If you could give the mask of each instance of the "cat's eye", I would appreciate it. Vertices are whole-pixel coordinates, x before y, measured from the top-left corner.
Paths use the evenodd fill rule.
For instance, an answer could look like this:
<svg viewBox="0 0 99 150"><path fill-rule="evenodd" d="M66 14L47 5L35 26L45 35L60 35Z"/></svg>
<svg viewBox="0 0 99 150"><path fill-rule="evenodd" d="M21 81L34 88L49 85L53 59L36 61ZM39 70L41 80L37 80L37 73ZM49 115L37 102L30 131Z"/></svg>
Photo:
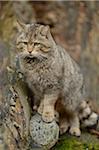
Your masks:
<svg viewBox="0 0 99 150"><path fill-rule="evenodd" d="M34 46L38 46L42 44L39 43L34 43Z"/></svg>
<svg viewBox="0 0 99 150"><path fill-rule="evenodd" d="M47 52L49 51L49 47L46 47L44 44L40 43L36 43L35 41L34 46L39 48L40 51L41 49L41 51L46 53Z"/></svg>
<svg viewBox="0 0 99 150"><path fill-rule="evenodd" d="M25 41L21 41L17 43L17 45L22 44L27 45L29 43Z"/></svg>
<svg viewBox="0 0 99 150"><path fill-rule="evenodd" d="M26 45L29 43L27 42L22 42Z"/></svg>

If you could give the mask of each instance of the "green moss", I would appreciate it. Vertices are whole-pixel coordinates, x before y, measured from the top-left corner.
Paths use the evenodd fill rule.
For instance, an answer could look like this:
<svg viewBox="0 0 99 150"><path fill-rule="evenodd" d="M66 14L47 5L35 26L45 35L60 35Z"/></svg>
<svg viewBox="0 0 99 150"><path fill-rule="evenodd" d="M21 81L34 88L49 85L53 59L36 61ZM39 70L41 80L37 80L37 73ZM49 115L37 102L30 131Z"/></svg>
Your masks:
<svg viewBox="0 0 99 150"><path fill-rule="evenodd" d="M60 143L57 143L56 147L52 150L78 150L78 149L82 150L83 148L83 146L81 142L76 140L75 139L74 137L70 138L72 137L66 137L68 136L61 138L59 142Z"/></svg>
<svg viewBox="0 0 99 150"><path fill-rule="evenodd" d="M66 135L68 136L64 136L60 137L60 139L56 145L52 150L99 150L99 143L95 143L89 142L85 140L86 141L82 141L81 138L77 138L72 136Z"/></svg>

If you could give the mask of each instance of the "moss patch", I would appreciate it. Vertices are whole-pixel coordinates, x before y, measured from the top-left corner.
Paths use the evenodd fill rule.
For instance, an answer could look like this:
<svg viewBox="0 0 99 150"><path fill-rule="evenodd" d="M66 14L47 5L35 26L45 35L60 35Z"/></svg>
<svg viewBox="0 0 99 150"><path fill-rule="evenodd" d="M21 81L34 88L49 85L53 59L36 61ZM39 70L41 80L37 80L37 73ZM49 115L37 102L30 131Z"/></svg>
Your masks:
<svg viewBox="0 0 99 150"><path fill-rule="evenodd" d="M99 142L97 138L97 142L95 141L91 142L91 140L88 141L88 139L87 141L85 137L84 141L81 136L81 138L77 138L69 135L63 135L65 136L61 136L58 142L55 147L52 148L52 150L99 150Z"/></svg>

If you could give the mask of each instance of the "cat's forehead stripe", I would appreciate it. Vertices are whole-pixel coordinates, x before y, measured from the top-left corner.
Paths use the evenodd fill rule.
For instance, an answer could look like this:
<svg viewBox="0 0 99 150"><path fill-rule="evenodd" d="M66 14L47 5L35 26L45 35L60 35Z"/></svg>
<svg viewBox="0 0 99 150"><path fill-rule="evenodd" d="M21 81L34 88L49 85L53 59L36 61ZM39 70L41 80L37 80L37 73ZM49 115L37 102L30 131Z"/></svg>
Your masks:
<svg viewBox="0 0 99 150"><path fill-rule="evenodd" d="M29 42L33 42L31 41L35 38L37 29L38 29L38 25L36 24L32 24L34 25L30 25L29 30Z"/></svg>

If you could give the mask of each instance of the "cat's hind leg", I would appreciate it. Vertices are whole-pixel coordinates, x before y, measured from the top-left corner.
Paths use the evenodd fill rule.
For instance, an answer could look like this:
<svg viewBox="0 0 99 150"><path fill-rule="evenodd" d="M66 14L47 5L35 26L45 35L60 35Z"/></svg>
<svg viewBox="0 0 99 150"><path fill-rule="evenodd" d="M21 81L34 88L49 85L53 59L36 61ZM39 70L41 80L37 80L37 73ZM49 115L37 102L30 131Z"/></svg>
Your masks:
<svg viewBox="0 0 99 150"><path fill-rule="evenodd" d="M64 134L68 129L70 124L69 123L67 119L65 119L60 121L59 120L59 124L60 134Z"/></svg>
<svg viewBox="0 0 99 150"><path fill-rule="evenodd" d="M79 118L76 113L75 115L74 113L74 117L73 117L70 122L70 126L69 133L72 135L74 135L78 137L81 135L80 126Z"/></svg>

